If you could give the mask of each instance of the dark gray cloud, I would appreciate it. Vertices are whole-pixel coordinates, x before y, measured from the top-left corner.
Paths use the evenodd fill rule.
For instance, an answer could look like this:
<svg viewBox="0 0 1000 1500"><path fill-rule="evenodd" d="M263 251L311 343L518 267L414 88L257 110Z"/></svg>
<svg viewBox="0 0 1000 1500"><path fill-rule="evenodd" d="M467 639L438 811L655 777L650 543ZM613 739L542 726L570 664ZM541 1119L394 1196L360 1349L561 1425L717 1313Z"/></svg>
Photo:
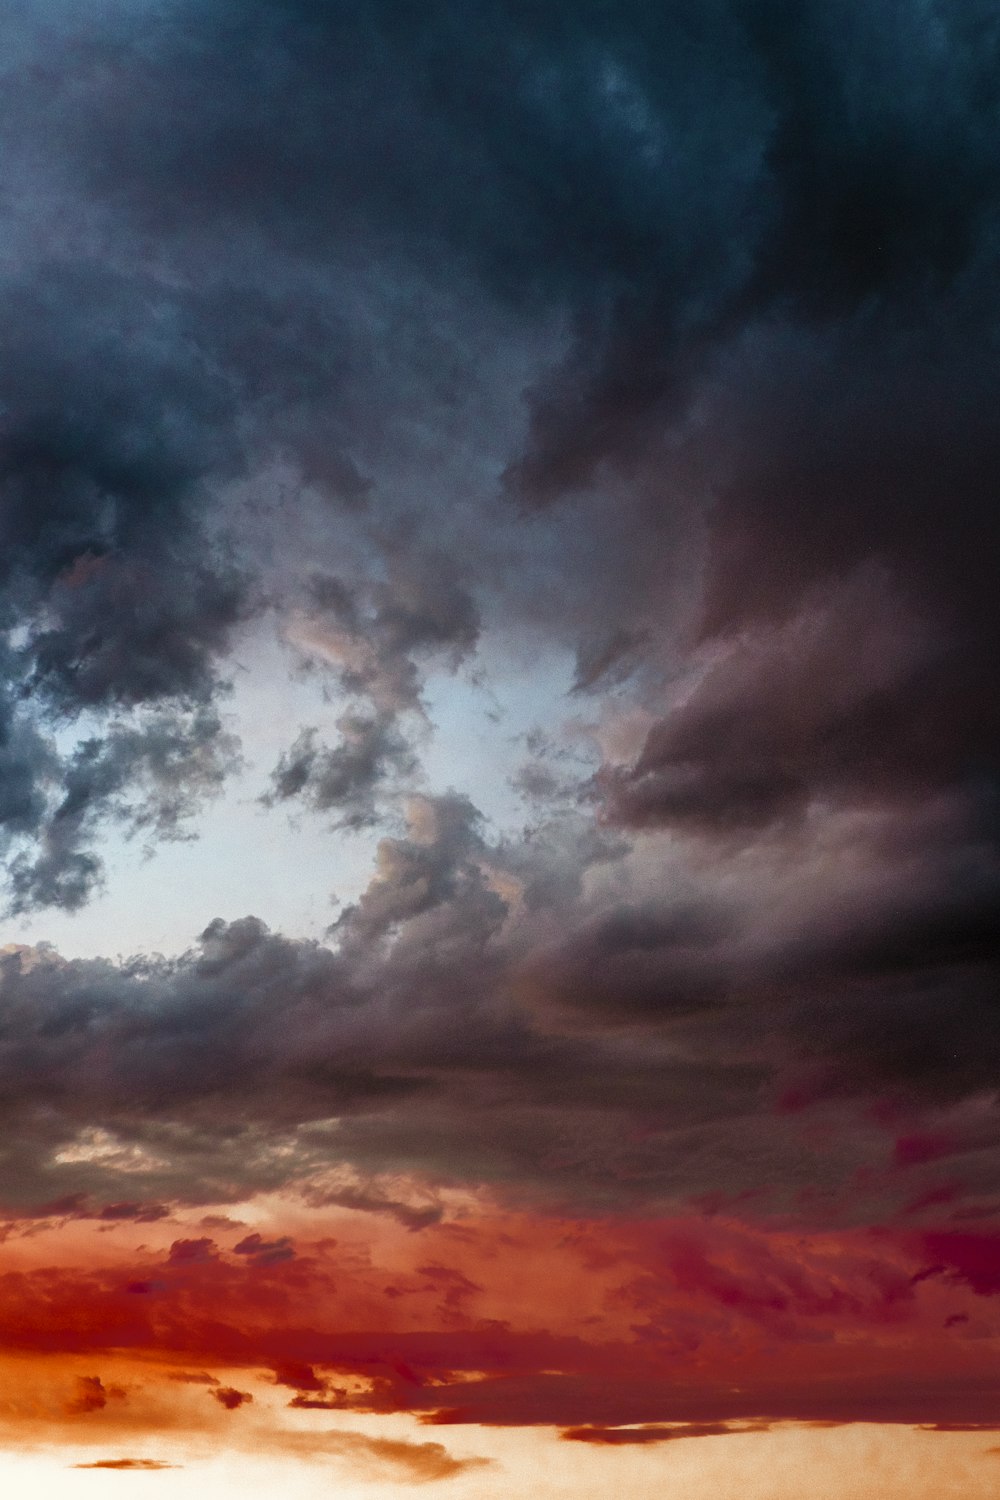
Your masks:
<svg viewBox="0 0 1000 1500"><path fill-rule="evenodd" d="M336 1150L365 1173L401 1163L443 1180L491 1180L611 1201L781 1179L800 1186L816 1167L779 1102L934 1113L995 1085L998 897L997 308L999 31L986 0L917 7L723 0L698 5L321 3L176 3L58 26L42 58L19 27L0 128L11 149L0 403L0 812L14 908L80 905L100 880L99 832L110 824L173 837L233 759L219 699L239 624L268 603L318 683L349 699L332 746L306 728L278 763L267 798L360 828L418 779L427 674L468 662L485 634L575 652L572 711L587 715L605 763L578 798L559 761L538 755L519 783L538 812L524 836L493 840L466 795L416 799L407 832L381 842L374 879L335 926L335 949L287 940L254 921L210 925L191 955L125 964L7 960L3 1092L19 1154L10 1193L26 1196L74 1131L85 1144L59 1168L72 1191L90 1192L131 1160L158 1194L228 1194L281 1180L267 1132L287 1132L305 1175L330 1159L323 1121L341 1116ZM872 1146L868 1135L828 1169L851 1170ZM401 1212L389 1194L360 1186L355 1200Z"/></svg>
<svg viewBox="0 0 1000 1500"><path fill-rule="evenodd" d="M267 1137L293 1139L297 1171L316 1174L338 1161L355 1161L362 1172L390 1171L401 1161L451 1181L473 1168L510 1181L537 1176L540 1142L548 1152L596 1108L625 1114L658 1094L657 1069L637 1068L630 1045L547 1036L513 996L523 939L505 934L511 903L500 894L505 854L494 857L468 801L457 796L415 803L408 837L382 841L375 878L338 924L339 951L274 937L256 920L209 926L195 951L178 961L136 960L128 965L65 962L45 953L4 959L4 1019L8 1067L2 1087L8 1119L24 1143L8 1178L7 1195L32 1197L35 1165L69 1136L82 1142L55 1171L66 1191L98 1192L124 1168L138 1173L152 1199L170 1191L203 1196L246 1189L288 1172L288 1158L276 1159ZM481 1124L472 1132L464 1118L474 1097ZM341 1116L335 1147L322 1122ZM384 1193L374 1187L362 1196L392 1209Z"/></svg>
<svg viewBox="0 0 1000 1500"><path fill-rule="evenodd" d="M446 2L416 11L394 0L354 7L293 0L265 8L188 2L92 36L85 88L56 114L77 126L73 147L93 194L124 209L158 242L200 245L242 235L277 256L328 262L361 245L421 273L470 274L490 296L520 307L557 306L574 328L573 349L552 379L535 390L530 447L511 463L511 479L537 499L587 479L603 458L632 449L650 411L682 412L713 354L763 312L820 321L866 309L874 298L893 310L924 306L959 277L989 233L997 183L991 78L995 37L987 8L971 0L943 15L880 10L861 18L850 7L714 4L699 8L583 5L526 10L497 1L468 18ZM121 123L120 77L129 78L128 130Z"/></svg>
<svg viewBox="0 0 1000 1500"><path fill-rule="evenodd" d="M436 921L439 917L450 924L470 916L476 907L493 929L503 920L504 902L485 887L480 862L486 851L479 812L467 797L455 793L441 797L415 799L412 805L409 837L384 839L379 844L376 874L358 901L343 912L337 925L344 942L365 955L377 942L399 929L402 924L420 920Z"/></svg>
<svg viewBox="0 0 1000 1500"><path fill-rule="evenodd" d="M11 894L14 910L47 905L80 906L100 877L101 861L90 842L104 814L131 800L137 823L158 834L170 832L220 777L232 747L211 704L234 627L249 608L245 579L203 522L203 474L236 462L220 432L228 405L222 384L183 337L172 308L149 287L94 268L50 264L6 287L3 313L5 358L0 397L0 479L3 557L0 602L9 726L4 738L9 763L2 826L12 842ZM88 718L75 750L57 750L53 732L82 720Z"/></svg>
<svg viewBox="0 0 1000 1500"><path fill-rule="evenodd" d="M848 314L874 295L911 300L954 276L973 250L996 188L989 15L973 0L946 16L793 6L787 3L685 7L558 5L540 11L490 3L470 19L446 3L417 11L399 2L334 7L290 0L275 7L181 4L106 43L138 83L129 132L118 128L119 93L94 88L87 163L97 190L118 195L144 224L162 232L254 230L285 250L321 255L351 239L385 244L425 262L443 250L509 301L560 300L575 319L580 335L554 389L538 397L533 445L516 472L541 491L582 476L606 453L628 445L649 405L683 393L706 348L729 335L754 309L792 303L809 315Z"/></svg>
<svg viewBox="0 0 1000 1500"><path fill-rule="evenodd" d="M314 811L334 814L334 826L355 829L376 823L381 812L377 795L386 781L413 773L418 762L392 716L367 717L348 713L337 720L342 739L332 749L317 743L315 729L304 729L278 763L272 776L272 786L264 801L269 805L301 799Z"/></svg>
<svg viewBox="0 0 1000 1500"><path fill-rule="evenodd" d="M59 799L49 808L39 805L34 846L15 855L9 863L10 910L15 914L55 905L71 911L83 905L102 878L102 863L91 844L100 829L110 823L120 826L127 835L155 841L187 837L186 824L206 797L217 791L237 759L236 743L211 707L202 706L189 710L158 709L128 723L112 720L102 735L81 740L71 754L63 758L53 779L59 787ZM36 755L34 773L46 762ZM48 760L56 771L55 757Z"/></svg>
<svg viewBox="0 0 1000 1500"><path fill-rule="evenodd" d="M479 632L478 610L469 591L458 581L458 565L439 555L408 554L391 542L385 546L386 576L353 586L335 574L322 572L310 575L302 615L291 637L310 671L333 676L342 692L352 695L362 707L341 716L336 725L342 737L333 748L319 743L315 729L304 728L273 771L267 806L299 799L316 812L333 814L334 826L356 829L378 822L385 795L412 783L420 765L411 740L424 711L421 693L424 675L431 663L455 670L474 648Z"/></svg>
<svg viewBox="0 0 1000 1500"><path fill-rule="evenodd" d="M848 913L822 882L803 897L771 881L769 901L712 887L664 892L656 870L643 901L609 896L624 872L605 848L573 882L554 867L544 892L518 876L526 851L488 841L470 803L458 796L415 801L407 836L383 840L373 881L336 926L339 949L278 937L257 920L212 924L180 960L65 961L41 949L3 958L0 1096L8 1146L2 1200L52 1215L100 1212L100 1205L216 1201L297 1180L309 1200L390 1213L414 1229L438 1217L433 1194L417 1204L392 1196L392 1174L409 1170L433 1186L478 1181L524 1202L551 1198L592 1208L651 1205L754 1190L782 1209L812 1181L829 1194L829 1213L884 1212L914 1198L939 1170L934 1152L894 1171L890 1128L863 1114L878 1105L903 1124L957 1111L991 1086L997 1041L988 924L963 929L967 905L953 897L954 927L935 932L936 893L901 921L893 882L907 875L887 861L879 874L880 905ZM993 1156L976 1133L949 1125L957 1150L978 1153L971 1200L988 1189ZM798 1117L804 1107L832 1111L843 1140L816 1152ZM886 1169L844 1203L838 1185L874 1156ZM289 1247L251 1235L240 1243L247 1258L285 1256Z"/></svg>
<svg viewBox="0 0 1000 1500"><path fill-rule="evenodd" d="M346 690L369 697L380 707L398 711L419 706L420 662L442 656L456 666L475 646L480 628L476 604L461 580L459 563L444 556L409 554L391 540L386 547L387 575L360 588L333 574L316 573L309 579L310 635L324 650Z"/></svg>
<svg viewBox="0 0 1000 1500"><path fill-rule="evenodd" d="M213 662L241 611L241 589L234 565L212 547L201 522L198 487L206 469L235 461L225 419L232 413L224 383L178 324L177 308L151 284L83 264L70 268L58 263L42 264L5 290L2 459L5 624L18 623L28 636L23 648L31 691L59 712L72 714L86 707L127 706L167 697L204 697L212 682Z"/></svg>
<svg viewBox="0 0 1000 1500"><path fill-rule="evenodd" d="M561 305L578 332L566 364L535 392L531 445L510 472L536 498L587 478L601 458L628 453L651 410L682 411L713 353L763 311L817 320L854 315L876 299L893 310L921 308L974 262L996 201L996 133L991 127L994 32L986 9L971 1L946 15L791 6L787 4L687 6L551 6L544 13L496 3L463 18L447 3L417 12L397 2L346 8L291 0L278 6L181 5L108 43L136 80L131 130L120 130L118 94L93 89L91 127L84 135L92 181L161 235L255 233L281 253L324 258L348 243L373 243L424 269L442 254L506 302Z"/></svg>

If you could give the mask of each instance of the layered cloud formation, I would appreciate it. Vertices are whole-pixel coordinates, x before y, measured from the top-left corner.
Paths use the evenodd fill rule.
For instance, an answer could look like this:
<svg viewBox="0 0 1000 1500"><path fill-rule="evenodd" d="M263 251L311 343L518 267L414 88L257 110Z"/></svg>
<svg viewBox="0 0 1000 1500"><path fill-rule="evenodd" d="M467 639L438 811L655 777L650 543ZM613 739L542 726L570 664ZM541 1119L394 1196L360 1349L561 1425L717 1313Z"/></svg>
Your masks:
<svg viewBox="0 0 1000 1500"><path fill-rule="evenodd" d="M987 1425L996 1419L989 1299L1000 1289L997 1101L1000 856L996 593L1000 32L986 3L866 6L762 0L637 4L170 0L85 7L38 0L3 20L0 368L0 829L10 941L0 958L0 1196L11 1246L50 1236L78 1259L35 1301L37 1266L17 1269L22 1351L42 1353L50 1297L80 1309L59 1357L167 1348L205 1370L299 1368L296 1407L565 1428L570 1449L641 1446L788 1420ZM294 1349L275 1334L305 1275L291 1220L308 1210L418 1242L485 1216L499 1245L505 1213L538 1239L542 1282L578 1233L596 1273L613 1256L630 1267L592 1315L628 1307L614 1335L517 1320L451 1242L407 1270L441 1295L405 1328L379 1285L354 1336L303 1323ZM330 864L271 871L304 909L331 896L351 861L368 867L322 929L282 931L268 908L223 920L206 885L189 898L189 948L84 958L45 943L45 920L98 922L130 838L148 850L205 833L199 856L212 869L210 802L259 828L260 866L289 817L326 831ZM432 1484L464 1470L440 1445L337 1429L328 1450ZM223 1247L197 1224L277 1192L290 1214ZM134 1242L106 1283L90 1257L140 1227L170 1234L145 1270ZM132 1282L187 1319L129 1314L121 1339L80 1333L129 1303ZM288 680L310 710L263 737L254 706ZM219 1420L252 1393L210 1372ZM209 1333L198 1299L233 1296L234 1310ZM248 1328L244 1288L255 1275L267 1314ZM737 1400L722 1373L736 1347L747 1371ZM168 1458L100 1458L91 1467L165 1467ZM99 1376L62 1402L108 1396ZM911 1334L927 1376L906 1371ZM679 1384L666 1355L695 1361Z"/></svg>

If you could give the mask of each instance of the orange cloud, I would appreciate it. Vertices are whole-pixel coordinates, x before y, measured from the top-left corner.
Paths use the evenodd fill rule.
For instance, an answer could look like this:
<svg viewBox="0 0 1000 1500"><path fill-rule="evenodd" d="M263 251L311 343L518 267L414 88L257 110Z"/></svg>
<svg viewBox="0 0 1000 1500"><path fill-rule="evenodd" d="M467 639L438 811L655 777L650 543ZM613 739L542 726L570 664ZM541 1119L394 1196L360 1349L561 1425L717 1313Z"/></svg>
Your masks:
<svg viewBox="0 0 1000 1500"><path fill-rule="evenodd" d="M232 1387L220 1387L210 1390L208 1394L228 1410L234 1410L245 1404L253 1402L253 1397L251 1393L242 1391Z"/></svg>
<svg viewBox="0 0 1000 1500"><path fill-rule="evenodd" d="M99 1376L76 1376L76 1395L66 1402L64 1408L67 1415L79 1415L101 1410L106 1407L109 1399L125 1400L126 1392L116 1385L106 1388Z"/></svg>
<svg viewBox="0 0 1000 1500"><path fill-rule="evenodd" d="M92 1462L75 1464L70 1467L77 1469L98 1469L151 1471L183 1467L163 1461L144 1459L120 1458L100 1460Z"/></svg>
<svg viewBox="0 0 1000 1500"><path fill-rule="evenodd" d="M331 1220L295 1208L287 1225L219 1226L219 1241L155 1224L142 1227L154 1242L135 1246L81 1241L79 1220L4 1248L19 1266L0 1275L0 1322L6 1359L36 1357L64 1382L58 1397L40 1399L35 1417L49 1421L99 1414L129 1389L129 1412L137 1400L130 1375L116 1387L86 1368L90 1361L120 1359L160 1386L154 1428L176 1421L208 1424L184 1404L183 1386L203 1387L215 1407L231 1411L282 1386L293 1409L410 1414L425 1424L548 1425L566 1430L568 1441L626 1445L743 1431L748 1423L877 1421L916 1424L991 1423L1000 1397L995 1345L977 1312L993 1242L988 1234L959 1237L893 1230L828 1230L805 1239L797 1230L699 1215L659 1220L571 1220L494 1212L429 1226L418 1236L383 1215L367 1239L330 1235ZM61 1244L75 1264L52 1264ZM942 1257L924 1274L929 1246Z"/></svg>
<svg viewBox="0 0 1000 1500"><path fill-rule="evenodd" d="M318 1433L284 1433L275 1436L276 1446L303 1456L325 1456L349 1459L354 1470L369 1478L387 1478L397 1482L421 1483L452 1478L463 1473L492 1466L492 1460L481 1457L454 1458L439 1442L413 1442L369 1436L360 1432L331 1429Z"/></svg>

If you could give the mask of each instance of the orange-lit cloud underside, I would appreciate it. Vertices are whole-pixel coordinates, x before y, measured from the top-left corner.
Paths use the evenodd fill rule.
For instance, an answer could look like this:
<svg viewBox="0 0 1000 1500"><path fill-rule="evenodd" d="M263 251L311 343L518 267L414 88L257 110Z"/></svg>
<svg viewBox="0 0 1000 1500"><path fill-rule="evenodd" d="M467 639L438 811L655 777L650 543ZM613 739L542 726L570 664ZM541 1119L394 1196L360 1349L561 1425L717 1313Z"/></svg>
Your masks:
<svg viewBox="0 0 1000 1500"><path fill-rule="evenodd" d="M701 1217L663 1221L572 1221L482 1212L413 1233L357 1215L308 1220L290 1210L286 1225L157 1221L100 1233L70 1220L8 1237L0 1291L4 1354L0 1378L5 1426L63 1435L85 1423L132 1431L238 1423L254 1389L270 1403L312 1412L411 1414L426 1424L552 1425L577 1442L632 1443L726 1432L728 1423L885 1421L955 1428L1000 1426L1000 1381L997 1358L1000 1235L850 1229L806 1238L800 1231Z"/></svg>

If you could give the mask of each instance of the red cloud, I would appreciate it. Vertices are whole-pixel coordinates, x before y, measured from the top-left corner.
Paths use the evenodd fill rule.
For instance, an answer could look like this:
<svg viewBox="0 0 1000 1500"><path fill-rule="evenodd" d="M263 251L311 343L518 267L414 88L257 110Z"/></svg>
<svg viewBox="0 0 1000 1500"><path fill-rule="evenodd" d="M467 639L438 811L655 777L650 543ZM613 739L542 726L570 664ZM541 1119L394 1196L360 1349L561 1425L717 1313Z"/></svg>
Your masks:
<svg viewBox="0 0 1000 1500"><path fill-rule="evenodd" d="M950 1272L953 1277L968 1284L977 1295L988 1296L1000 1294L1000 1235L984 1233L960 1233L946 1231L929 1233L924 1236L924 1243L929 1254L942 1270Z"/></svg>
<svg viewBox="0 0 1000 1500"><path fill-rule="evenodd" d="M684 1439L737 1434L742 1432L767 1430L769 1424L763 1422L733 1426L727 1423L711 1422L680 1424L672 1426L654 1425L615 1428L590 1426L565 1429L560 1435L564 1440L603 1445L639 1445Z"/></svg>
<svg viewBox="0 0 1000 1500"><path fill-rule="evenodd" d="M241 1391L232 1387L220 1387L210 1390L208 1394L228 1410L235 1410L244 1404L251 1403L253 1398L251 1393Z"/></svg>
<svg viewBox="0 0 1000 1500"><path fill-rule="evenodd" d="M976 1292L993 1286L996 1236L853 1230L812 1236L713 1218L670 1222L572 1222L514 1216L427 1228L419 1244L409 1236L392 1239L392 1272L380 1269L375 1250L363 1256L328 1239L301 1246L296 1257L267 1257L289 1237L259 1235L237 1256L205 1239L184 1240L88 1271L48 1266L0 1275L0 1312L6 1349L60 1358L117 1352L154 1360L178 1384L202 1384L221 1406L234 1411L251 1396L230 1372L268 1369L300 1409L410 1413L429 1424L549 1425L567 1429L571 1441L613 1444L646 1443L732 1430L732 1423L782 1421L992 1422L1000 1396L1000 1380L981 1339L966 1338L960 1321ZM119 1391L90 1374L79 1376L68 1414L97 1412ZM917 1256L934 1253L936 1273L923 1276Z"/></svg>
<svg viewBox="0 0 1000 1500"><path fill-rule="evenodd" d="M126 1392L117 1386L105 1387L99 1376L77 1376L76 1381L76 1395L65 1403L64 1410L69 1415L79 1415L101 1410L106 1406L109 1399L125 1400Z"/></svg>

